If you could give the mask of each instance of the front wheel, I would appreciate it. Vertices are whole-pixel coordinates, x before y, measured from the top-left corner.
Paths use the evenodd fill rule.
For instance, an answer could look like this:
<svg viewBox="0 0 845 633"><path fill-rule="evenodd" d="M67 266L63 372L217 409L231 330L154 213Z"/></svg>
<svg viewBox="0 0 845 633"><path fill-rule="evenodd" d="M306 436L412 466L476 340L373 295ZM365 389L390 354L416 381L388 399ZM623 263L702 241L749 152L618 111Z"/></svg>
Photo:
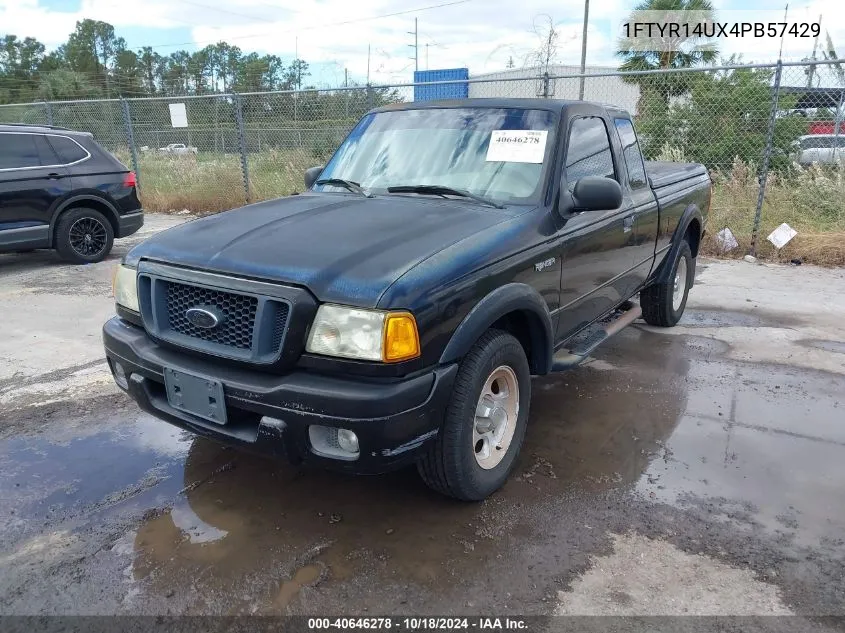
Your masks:
<svg viewBox="0 0 845 633"><path fill-rule="evenodd" d="M428 486L445 495L468 501L482 500L502 486L513 468L525 435L531 395L530 372L525 352L517 339L507 332L491 330L483 335L463 360L458 371L444 422L433 445L418 463L418 470Z"/></svg>
<svg viewBox="0 0 845 633"><path fill-rule="evenodd" d="M692 285L694 277L694 260L688 243L684 240L675 252L675 256L671 263L671 270L667 281L654 284L643 290L640 295L640 301L645 321L651 325L669 327L676 325L683 314L687 301L689 290Z"/></svg>

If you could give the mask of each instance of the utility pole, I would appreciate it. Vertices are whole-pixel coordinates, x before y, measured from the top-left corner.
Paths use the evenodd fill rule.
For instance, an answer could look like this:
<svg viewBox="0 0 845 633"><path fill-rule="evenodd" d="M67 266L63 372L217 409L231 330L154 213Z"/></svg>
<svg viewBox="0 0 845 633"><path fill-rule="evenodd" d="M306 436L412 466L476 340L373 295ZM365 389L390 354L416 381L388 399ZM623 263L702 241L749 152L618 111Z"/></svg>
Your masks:
<svg viewBox="0 0 845 633"><path fill-rule="evenodd" d="M366 83L369 87L370 79L370 66L371 50L371 46L372 45L368 44L367 68L367 78Z"/></svg>
<svg viewBox="0 0 845 633"><path fill-rule="evenodd" d="M589 19L589 0L585 0L584 9L584 14L582 38L582 44L580 70L581 75L579 85L579 100L584 100L585 78L586 59L587 49L588 19Z"/></svg>
<svg viewBox="0 0 845 633"><path fill-rule="evenodd" d="M419 71L418 58L418 18L415 18L415 26L413 32L406 32L411 35L414 35L414 44L409 44L409 46L414 48L414 57L409 58L415 60L415 71Z"/></svg>
<svg viewBox="0 0 845 633"><path fill-rule="evenodd" d="M816 65L811 65L809 68L807 83L807 88L811 88L816 68ZM819 36L817 34L814 39L812 56L811 59L814 63L817 59L817 56L816 56L818 44L818 40ZM823 16L821 14L818 21L819 25L820 25Z"/></svg>
<svg viewBox="0 0 845 633"><path fill-rule="evenodd" d="M426 58L425 56L426 62L426 70L430 69L429 68L429 55L428 57L429 49L429 43L425 43Z"/></svg>
<svg viewBox="0 0 845 633"><path fill-rule="evenodd" d="M345 74L344 87L348 87L348 68L345 68L344 70Z"/></svg>

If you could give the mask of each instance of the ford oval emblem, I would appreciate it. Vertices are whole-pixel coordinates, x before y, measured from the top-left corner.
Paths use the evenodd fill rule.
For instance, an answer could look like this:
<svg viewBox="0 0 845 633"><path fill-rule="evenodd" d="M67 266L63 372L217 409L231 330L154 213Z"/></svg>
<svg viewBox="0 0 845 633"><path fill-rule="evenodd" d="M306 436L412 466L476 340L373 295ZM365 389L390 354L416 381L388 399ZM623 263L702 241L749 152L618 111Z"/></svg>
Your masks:
<svg viewBox="0 0 845 633"><path fill-rule="evenodd" d="M190 323L196 327L204 329L212 329L218 326L222 321L221 317L212 310L200 307L189 308L185 313L185 317Z"/></svg>

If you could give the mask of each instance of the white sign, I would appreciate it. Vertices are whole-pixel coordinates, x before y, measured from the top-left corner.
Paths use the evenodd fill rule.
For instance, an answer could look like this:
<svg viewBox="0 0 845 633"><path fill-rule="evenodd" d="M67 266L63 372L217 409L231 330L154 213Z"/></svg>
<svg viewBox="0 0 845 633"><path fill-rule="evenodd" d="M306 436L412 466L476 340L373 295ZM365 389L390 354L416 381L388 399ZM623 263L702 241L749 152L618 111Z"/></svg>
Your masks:
<svg viewBox="0 0 845 633"><path fill-rule="evenodd" d="M792 239L797 235L797 231L784 222L774 230L767 238L777 249L781 249Z"/></svg>
<svg viewBox="0 0 845 633"><path fill-rule="evenodd" d="M498 130L492 132L487 154L486 161L490 162L497 161L527 163L542 163L544 157L548 131L520 130Z"/></svg>
<svg viewBox="0 0 845 633"><path fill-rule="evenodd" d="M186 108L184 103L174 103L169 105L170 115L172 127L177 128L181 128L188 127Z"/></svg>

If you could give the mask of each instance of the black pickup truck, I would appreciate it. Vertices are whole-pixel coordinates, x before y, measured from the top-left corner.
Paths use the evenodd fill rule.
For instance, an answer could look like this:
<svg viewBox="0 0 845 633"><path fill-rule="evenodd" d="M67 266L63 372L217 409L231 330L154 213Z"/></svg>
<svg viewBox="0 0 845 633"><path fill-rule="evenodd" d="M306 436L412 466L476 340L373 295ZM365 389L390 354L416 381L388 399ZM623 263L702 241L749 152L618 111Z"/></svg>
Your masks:
<svg viewBox="0 0 845 633"><path fill-rule="evenodd" d="M377 473L415 463L427 484L442 493L465 500L483 499L501 486L513 467L527 429L532 376L574 367L610 335L641 317L651 325L674 326L684 311L711 197L711 180L701 164L644 163L629 113L613 107L577 101L483 99L391 105L366 114L326 165L305 172L306 192L185 223L151 238L128 253L115 274L116 316L104 324L104 347L115 381L146 411L181 428L243 448L356 473Z"/></svg>

